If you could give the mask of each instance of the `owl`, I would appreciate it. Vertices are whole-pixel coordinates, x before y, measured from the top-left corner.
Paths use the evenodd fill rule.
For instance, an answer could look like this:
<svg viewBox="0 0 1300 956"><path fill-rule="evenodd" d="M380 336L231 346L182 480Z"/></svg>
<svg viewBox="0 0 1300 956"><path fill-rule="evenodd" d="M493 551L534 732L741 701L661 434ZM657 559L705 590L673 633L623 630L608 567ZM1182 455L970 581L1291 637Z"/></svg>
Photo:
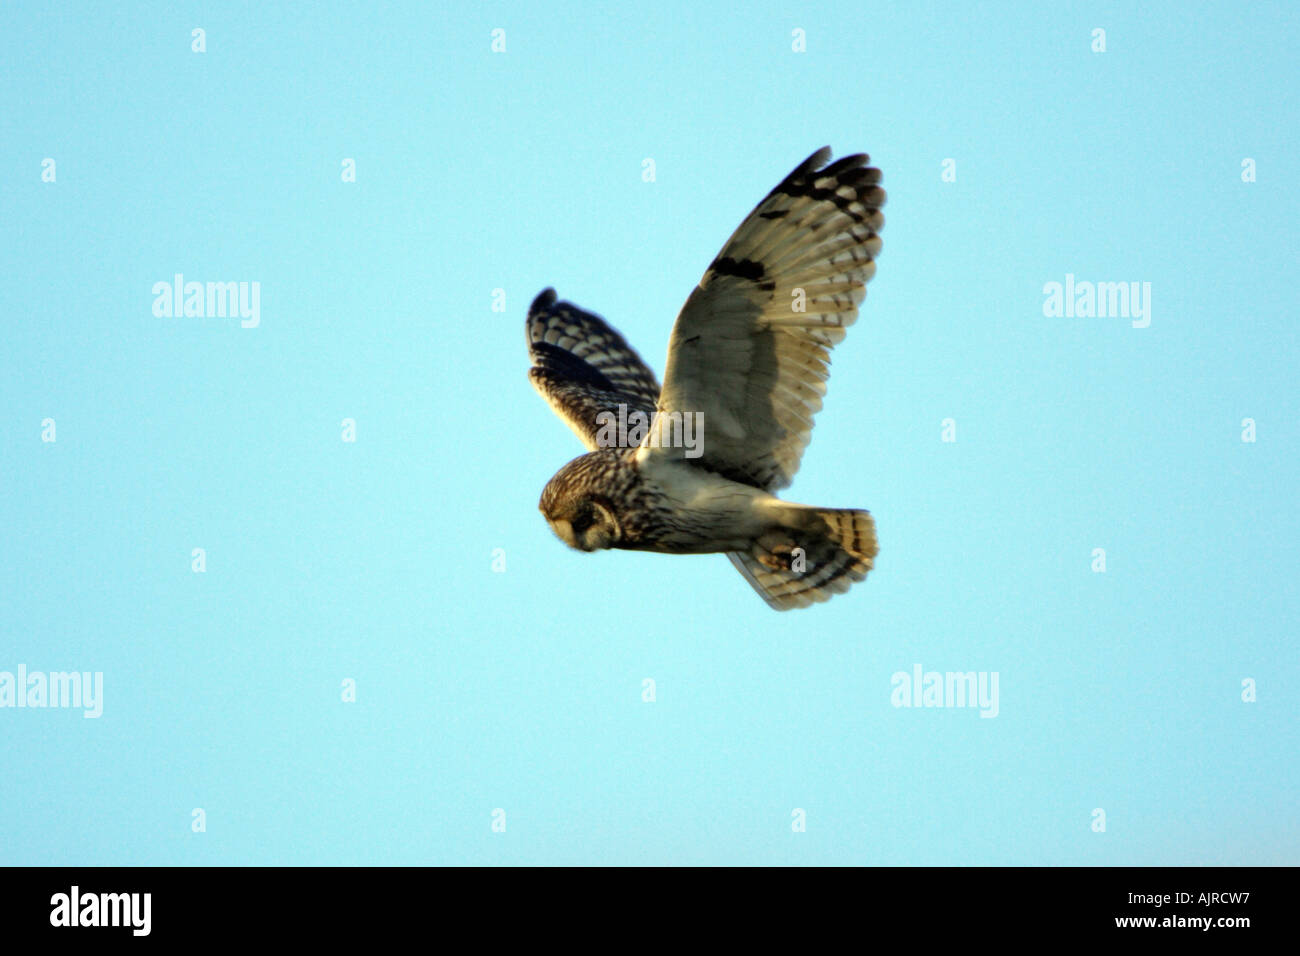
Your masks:
<svg viewBox="0 0 1300 956"><path fill-rule="evenodd" d="M772 493L788 486L797 470L826 390L831 350L855 320L880 249L885 197L880 173L862 153L830 163L830 148L823 148L798 165L741 223L688 297L672 328L663 384L620 334L601 318L562 300L548 287L531 304L526 321L531 383L590 450L562 467L545 487L538 506L553 531L566 544L583 552L622 549L678 554L724 553L758 594L777 611L805 607L845 591L871 571L878 549L873 517L866 510L822 508L784 501Z"/></svg>

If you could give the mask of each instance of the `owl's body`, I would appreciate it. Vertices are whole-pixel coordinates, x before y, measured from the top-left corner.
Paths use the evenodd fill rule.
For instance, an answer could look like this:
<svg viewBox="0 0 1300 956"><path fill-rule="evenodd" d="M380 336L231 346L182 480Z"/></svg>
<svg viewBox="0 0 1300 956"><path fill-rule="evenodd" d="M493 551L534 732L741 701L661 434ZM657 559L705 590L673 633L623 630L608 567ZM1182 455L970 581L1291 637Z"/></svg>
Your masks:
<svg viewBox="0 0 1300 956"><path fill-rule="evenodd" d="M781 504L774 496L675 459L671 460L639 455L640 449L605 448L579 457L559 471L543 492L540 509L546 514L560 516L552 520L561 538L580 550L595 550L577 533L570 542L573 523L565 518L566 506L594 498L620 502L618 509L609 509L618 530L603 547L681 554L725 553L747 546L772 520L763 511L767 501ZM579 518L579 532L586 522Z"/></svg>
<svg viewBox="0 0 1300 956"><path fill-rule="evenodd" d="M826 166L829 150L821 150L795 169L743 222L689 298L674 327L664 385L612 327L545 290L530 307L527 325L534 385L591 450L563 467L545 487L539 506L557 536L578 550L626 549L679 554L724 553L772 607L783 610L825 600L867 576L877 552L874 522L865 510L816 508L783 501L771 493L791 482L825 391L830 351L855 319L880 246L880 174L859 154ZM627 419L629 411L652 424L633 442L620 444L610 423ZM700 423L695 445L671 426L685 420Z"/></svg>

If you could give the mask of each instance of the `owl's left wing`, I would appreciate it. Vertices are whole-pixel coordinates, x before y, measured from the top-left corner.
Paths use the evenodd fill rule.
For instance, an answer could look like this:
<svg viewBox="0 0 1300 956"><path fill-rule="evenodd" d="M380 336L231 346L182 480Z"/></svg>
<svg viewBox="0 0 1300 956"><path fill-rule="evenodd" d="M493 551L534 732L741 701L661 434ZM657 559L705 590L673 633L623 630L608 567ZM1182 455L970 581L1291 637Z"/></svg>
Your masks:
<svg viewBox="0 0 1300 956"><path fill-rule="evenodd" d="M883 225L881 175L864 154L851 155L828 165L830 148L822 148L797 167L743 221L692 292L674 325L658 412L702 415L700 464L727 477L771 491L787 486L797 469L825 391L830 351L856 319L881 246L878 234Z"/></svg>
<svg viewBox="0 0 1300 956"><path fill-rule="evenodd" d="M558 299L554 290L549 288L540 293L530 307L525 325L532 366L529 372L530 381L555 412L580 437L588 449L597 449L598 415L610 411L618 421L622 404L625 417L635 411L651 418L661 388L653 372L617 331L597 316Z"/></svg>

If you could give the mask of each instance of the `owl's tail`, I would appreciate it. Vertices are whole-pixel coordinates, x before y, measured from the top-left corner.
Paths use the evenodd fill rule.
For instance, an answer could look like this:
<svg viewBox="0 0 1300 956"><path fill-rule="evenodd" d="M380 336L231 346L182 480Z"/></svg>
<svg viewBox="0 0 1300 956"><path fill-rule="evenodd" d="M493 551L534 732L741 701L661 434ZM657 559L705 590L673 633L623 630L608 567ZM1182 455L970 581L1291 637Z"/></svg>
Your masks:
<svg viewBox="0 0 1300 956"><path fill-rule="evenodd" d="M848 509L825 509L782 503L782 526L759 537L748 552L729 552L728 557L750 584L772 608L779 610L805 607L844 592L855 582L863 580L872 568L878 549L874 520L868 511Z"/></svg>

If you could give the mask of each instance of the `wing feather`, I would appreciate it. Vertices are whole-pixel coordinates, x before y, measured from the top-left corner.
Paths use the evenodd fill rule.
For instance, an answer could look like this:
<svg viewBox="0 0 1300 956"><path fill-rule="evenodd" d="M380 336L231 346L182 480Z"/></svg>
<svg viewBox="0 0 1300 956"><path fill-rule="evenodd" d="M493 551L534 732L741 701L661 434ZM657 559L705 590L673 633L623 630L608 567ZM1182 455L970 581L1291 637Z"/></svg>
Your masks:
<svg viewBox="0 0 1300 956"><path fill-rule="evenodd" d="M830 148L822 148L798 166L748 215L714 260L678 316L670 342L664 385L657 402L659 412L703 413L702 464L733 479L771 491L787 486L798 468L826 390L831 349L843 339L847 327L855 321L882 244L878 232L883 227L881 174L862 153L828 164Z"/></svg>
<svg viewBox="0 0 1300 956"><path fill-rule="evenodd" d="M619 405L626 406L625 415L637 410L650 418L661 387L652 371L617 331L597 316L558 299L554 290L549 288L540 293L530 307L525 326L532 365L528 379L561 419L580 437L588 449L597 449L598 417L603 411L619 415Z"/></svg>

